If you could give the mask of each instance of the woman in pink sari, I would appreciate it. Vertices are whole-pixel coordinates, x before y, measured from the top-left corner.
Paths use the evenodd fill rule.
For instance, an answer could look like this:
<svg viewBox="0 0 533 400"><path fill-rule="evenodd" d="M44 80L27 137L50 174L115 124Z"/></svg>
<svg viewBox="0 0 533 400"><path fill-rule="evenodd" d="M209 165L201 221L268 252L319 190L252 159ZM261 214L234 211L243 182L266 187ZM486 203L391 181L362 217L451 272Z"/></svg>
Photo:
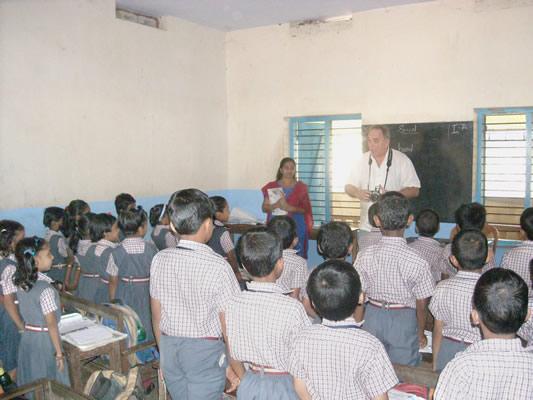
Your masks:
<svg viewBox="0 0 533 400"><path fill-rule="evenodd" d="M267 222L271 219L273 214L278 215L287 213L296 223L297 228L298 242L296 248L298 255L307 258L308 244L308 240L313 227L313 222L312 209L307 189L307 185L295 179L296 169L295 161L291 158L286 157L281 160L275 181L270 182L261 189L264 197L262 208L263 212L267 213ZM269 189L275 189L271 193L276 192L280 195L278 200L271 204L269 193Z"/></svg>

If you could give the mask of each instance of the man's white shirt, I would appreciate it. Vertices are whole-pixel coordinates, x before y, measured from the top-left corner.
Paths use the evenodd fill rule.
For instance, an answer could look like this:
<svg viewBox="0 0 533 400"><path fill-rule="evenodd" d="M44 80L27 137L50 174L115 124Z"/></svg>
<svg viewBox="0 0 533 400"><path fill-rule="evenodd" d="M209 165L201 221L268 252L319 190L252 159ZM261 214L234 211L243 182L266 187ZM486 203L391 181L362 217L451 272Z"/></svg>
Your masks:
<svg viewBox="0 0 533 400"><path fill-rule="evenodd" d="M388 152L379 167L375 158L371 156L369 152L364 153L356 164L350 175L348 183L353 185L362 190L367 190L372 191L378 186L384 187L386 191L398 191L408 187L420 188L421 184L411 160L406 155L399 151L392 149L392 162L389 171L387 181L385 186L385 181L387 174L387 166ZM368 209L373 203L369 201L361 201L360 230L370 231L371 227L368 221ZM369 156L373 162L369 165Z"/></svg>

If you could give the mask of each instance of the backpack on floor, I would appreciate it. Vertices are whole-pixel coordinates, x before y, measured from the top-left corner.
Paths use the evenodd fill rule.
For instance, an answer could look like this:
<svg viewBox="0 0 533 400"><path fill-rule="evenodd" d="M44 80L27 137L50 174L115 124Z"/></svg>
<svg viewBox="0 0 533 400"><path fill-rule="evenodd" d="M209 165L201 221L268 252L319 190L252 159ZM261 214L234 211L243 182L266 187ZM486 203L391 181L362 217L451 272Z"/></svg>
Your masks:
<svg viewBox="0 0 533 400"><path fill-rule="evenodd" d="M121 374L111 370L96 371L92 373L87 382L84 389L84 394L99 400L146 400L141 381L138 366L130 370L127 377Z"/></svg>

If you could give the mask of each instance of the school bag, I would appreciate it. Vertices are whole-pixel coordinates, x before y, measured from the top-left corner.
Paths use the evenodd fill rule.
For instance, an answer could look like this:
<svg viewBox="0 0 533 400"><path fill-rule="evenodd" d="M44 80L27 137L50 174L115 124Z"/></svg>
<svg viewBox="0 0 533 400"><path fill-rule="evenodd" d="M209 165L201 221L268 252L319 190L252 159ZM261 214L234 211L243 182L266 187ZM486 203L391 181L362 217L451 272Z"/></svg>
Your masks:
<svg viewBox="0 0 533 400"><path fill-rule="evenodd" d="M144 393L141 381L138 366L130 370L127 377L121 374L111 370L102 370L93 372L89 378L84 389L84 394L99 400L143 400L147 399Z"/></svg>
<svg viewBox="0 0 533 400"><path fill-rule="evenodd" d="M128 338L128 348L147 342L145 330L137 313L130 307L122 303L118 299L113 302L111 303L104 303L103 305L114 309L120 311L123 316L125 328ZM130 366L135 366L139 364L143 364L149 362L159 359L159 354L155 347L151 347L137 352L128 356ZM102 324L116 330L116 320L102 318Z"/></svg>

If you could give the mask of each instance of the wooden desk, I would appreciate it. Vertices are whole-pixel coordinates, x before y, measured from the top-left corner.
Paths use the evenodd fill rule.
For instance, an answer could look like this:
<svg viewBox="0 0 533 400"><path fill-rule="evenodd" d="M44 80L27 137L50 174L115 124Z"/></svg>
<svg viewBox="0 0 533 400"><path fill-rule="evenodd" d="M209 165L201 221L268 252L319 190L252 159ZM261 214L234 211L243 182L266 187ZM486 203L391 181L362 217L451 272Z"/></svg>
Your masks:
<svg viewBox="0 0 533 400"><path fill-rule="evenodd" d="M0 400L10 400L33 392L35 400L95 400L90 397L86 396L80 391L75 390L61 384L56 381L41 379L26 385L23 385L13 392L9 394L0 395Z"/></svg>

